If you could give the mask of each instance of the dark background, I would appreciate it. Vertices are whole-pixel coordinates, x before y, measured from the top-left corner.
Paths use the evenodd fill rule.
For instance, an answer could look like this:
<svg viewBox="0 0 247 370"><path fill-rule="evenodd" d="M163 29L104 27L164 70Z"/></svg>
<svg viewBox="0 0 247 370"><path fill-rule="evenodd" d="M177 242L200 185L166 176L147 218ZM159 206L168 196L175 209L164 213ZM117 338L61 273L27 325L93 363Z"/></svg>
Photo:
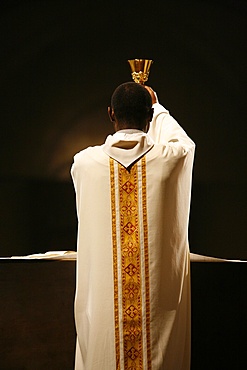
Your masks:
<svg viewBox="0 0 247 370"><path fill-rule="evenodd" d="M226 258L247 259L246 192L246 41L247 1L175 1L125 2L109 1L101 2L68 0L64 1L9 1L0 1L0 108L0 247L2 256L21 255L52 250L76 250L76 220L74 192L70 176L70 169L74 154L89 145L101 144L112 128L107 116L107 107L112 93L116 86L131 79L127 59L149 58L154 60L148 84L156 90L160 101L180 123L197 144L193 181L190 230L191 252Z"/></svg>

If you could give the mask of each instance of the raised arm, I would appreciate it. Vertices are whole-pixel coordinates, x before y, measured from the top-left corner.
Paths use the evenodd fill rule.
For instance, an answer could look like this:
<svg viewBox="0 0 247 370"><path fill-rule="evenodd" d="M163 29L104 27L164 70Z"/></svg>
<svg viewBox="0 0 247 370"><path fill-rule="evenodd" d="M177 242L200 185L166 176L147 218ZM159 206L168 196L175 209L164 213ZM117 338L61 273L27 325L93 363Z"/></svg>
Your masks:
<svg viewBox="0 0 247 370"><path fill-rule="evenodd" d="M183 129L173 117L169 113L169 111L160 104L159 104L157 95L149 86L145 86L151 95L154 111L152 122L150 123L150 127L148 133L154 141L155 143L162 144L166 144L170 142L180 142L184 146L193 148L195 145L193 141L192 141Z"/></svg>

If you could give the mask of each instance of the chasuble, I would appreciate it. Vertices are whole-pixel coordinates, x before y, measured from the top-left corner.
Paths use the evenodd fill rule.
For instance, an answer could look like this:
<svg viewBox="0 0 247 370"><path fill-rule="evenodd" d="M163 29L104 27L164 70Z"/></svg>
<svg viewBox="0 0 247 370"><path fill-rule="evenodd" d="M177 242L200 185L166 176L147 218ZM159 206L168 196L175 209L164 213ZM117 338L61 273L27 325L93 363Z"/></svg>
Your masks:
<svg viewBox="0 0 247 370"><path fill-rule="evenodd" d="M190 270L188 232L192 170L195 144L164 107L157 102L154 106L154 116L147 134L137 130L122 130L108 137L103 145L88 148L75 155L71 171L75 189L78 221L77 272L75 304L75 318L77 337L75 370L190 370Z"/></svg>

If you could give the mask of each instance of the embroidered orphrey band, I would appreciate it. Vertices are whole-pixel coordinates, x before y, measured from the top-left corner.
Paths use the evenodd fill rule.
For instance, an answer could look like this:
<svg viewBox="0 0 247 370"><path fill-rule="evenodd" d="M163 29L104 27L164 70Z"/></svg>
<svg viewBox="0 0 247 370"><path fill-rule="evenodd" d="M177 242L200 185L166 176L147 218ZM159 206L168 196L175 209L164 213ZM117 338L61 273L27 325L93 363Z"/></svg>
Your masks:
<svg viewBox="0 0 247 370"><path fill-rule="evenodd" d="M116 358L116 370L151 370L150 316L149 275L148 234L147 228L146 167L145 156L139 161L133 165L130 171L126 170L123 166L111 159L110 160L111 193L112 211L112 232L113 254L114 290L115 328Z"/></svg>

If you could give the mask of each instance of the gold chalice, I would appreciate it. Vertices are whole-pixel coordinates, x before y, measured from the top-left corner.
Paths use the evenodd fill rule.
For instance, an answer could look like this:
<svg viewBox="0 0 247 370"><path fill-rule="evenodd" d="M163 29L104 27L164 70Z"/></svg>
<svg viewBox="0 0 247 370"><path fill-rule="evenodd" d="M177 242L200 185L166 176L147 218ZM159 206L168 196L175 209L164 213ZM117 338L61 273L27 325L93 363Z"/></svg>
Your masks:
<svg viewBox="0 0 247 370"><path fill-rule="evenodd" d="M130 65L132 77L134 81L135 82L144 85L146 81L147 81L149 76L150 68L153 62L152 60L144 59L134 59L132 60L128 60L129 65Z"/></svg>

